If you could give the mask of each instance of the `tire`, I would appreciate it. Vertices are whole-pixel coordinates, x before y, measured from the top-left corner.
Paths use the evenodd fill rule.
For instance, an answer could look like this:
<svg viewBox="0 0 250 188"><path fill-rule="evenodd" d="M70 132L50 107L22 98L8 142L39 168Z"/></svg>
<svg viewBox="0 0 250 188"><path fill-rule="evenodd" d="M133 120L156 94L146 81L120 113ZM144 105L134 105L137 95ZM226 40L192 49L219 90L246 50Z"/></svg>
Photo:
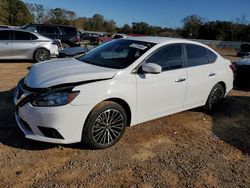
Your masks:
<svg viewBox="0 0 250 188"><path fill-rule="evenodd" d="M96 106L90 113L85 123L85 125L83 129L82 139L84 143L88 145L92 148L98 149L102 149L107 148L117 143L122 136L124 132L127 125L127 115L125 111L122 106L114 102L109 101L105 101Z"/></svg>
<svg viewBox="0 0 250 188"><path fill-rule="evenodd" d="M62 47L63 49L68 48L70 48L70 45L66 43L62 43Z"/></svg>
<svg viewBox="0 0 250 188"><path fill-rule="evenodd" d="M33 59L35 62L39 62L49 60L50 56L50 52L48 50L41 48L39 49L37 49L34 53L33 55Z"/></svg>
<svg viewBox="0 0 250 188"><path fill-rule="evenodd" d="M213 111L223 100L225 96L225 91L224 87L220 84L219 83L215 85L212 89L209 95L205 105L204 108L205 111L208 112L208 113Z"/></svg>

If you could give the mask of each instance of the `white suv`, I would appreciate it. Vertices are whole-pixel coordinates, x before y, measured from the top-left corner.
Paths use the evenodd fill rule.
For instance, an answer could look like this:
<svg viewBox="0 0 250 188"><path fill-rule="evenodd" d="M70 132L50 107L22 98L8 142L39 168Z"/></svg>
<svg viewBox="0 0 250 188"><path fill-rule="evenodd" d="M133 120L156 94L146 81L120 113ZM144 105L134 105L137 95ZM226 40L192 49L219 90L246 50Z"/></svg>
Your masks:
<svg viewBox="0 0 250 188"><path fill-rule="evenodd" d="M27 138L46 142L67 144L83 141L95 148L106 148L117 142L122 135L126 127L171 114L200 106L204 106L206 110L210 110L223 99L233 86L233 73L230 67L231 63L213 50L202 44L186 40L160 37L136 37L130 38L113 40L89 52L85 55L77 59L65 59L53 60L42 63L34 64L26 77L19 82L15 92L14 102L16 106L16 121Z"/></svg>

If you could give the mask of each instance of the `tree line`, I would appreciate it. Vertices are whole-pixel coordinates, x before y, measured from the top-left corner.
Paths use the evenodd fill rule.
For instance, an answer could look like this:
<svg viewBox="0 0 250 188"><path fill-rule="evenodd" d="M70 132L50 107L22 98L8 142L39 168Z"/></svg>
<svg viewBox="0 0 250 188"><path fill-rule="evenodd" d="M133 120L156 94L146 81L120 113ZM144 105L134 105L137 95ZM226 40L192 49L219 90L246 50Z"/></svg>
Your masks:
<svg viewBox="0 0 250 188"><path fill-rule="evenodd" d="M222 21L218 20L214 21L206 21L206 19L196 15L191 15L186 17L182 20L183 26L180 28L173 28L153 26L145 22L134 22L130 24L125 24L119 28L114 20L108 20L99 14L95 14L92 18L82 17L78 17L74 11L60 8L50 9L40 4L33 4L25 3L20 0L0 0L0 25L14 25L18 26L30 23L35 23L58 24L76 26L79 30L96 31L100 31L114 33L116 32L121 33L130 34L128 33L147 35L160 36L179 37L197 39L219 40L230 41L246 41L250 42L250 25L243 14L240 18L235 19L235 21Z"/></svg>

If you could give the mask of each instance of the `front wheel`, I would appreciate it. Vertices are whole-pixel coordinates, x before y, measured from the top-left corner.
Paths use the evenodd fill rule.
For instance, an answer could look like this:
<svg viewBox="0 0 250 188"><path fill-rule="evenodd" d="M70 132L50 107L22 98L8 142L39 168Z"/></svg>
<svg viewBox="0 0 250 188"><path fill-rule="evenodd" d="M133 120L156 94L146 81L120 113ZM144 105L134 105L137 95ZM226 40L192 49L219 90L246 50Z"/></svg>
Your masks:
<svg viewBox="0 0 250 188"><path fill-rule="evenodd" d="M124 132L127 125L127 115L125 111L122 106L114 102L109 101L105 101L96 106L91 112L86 121L83 131L82 137L84 142L90 146L94 148L99 149L107 148L115 144L120 139Z"/></svg>
<svg viewBox="0 0 250 188"><path fill-rule="evenodd" d="M211 91L204 107L204 108L206 112L210 112L214 110L214 108L215 108L221 103L225 96L225 91L224 87L220 84L219 83L215 85Z"/></svg>
<svg viewBox="0 0 250 188"><path fill-rule="evenodd" d="M35 62L39 62L49 60L50 56L50 52L48 50L44 49L40 48L42 49L37 49L34 53L33 58Z"/></svg>

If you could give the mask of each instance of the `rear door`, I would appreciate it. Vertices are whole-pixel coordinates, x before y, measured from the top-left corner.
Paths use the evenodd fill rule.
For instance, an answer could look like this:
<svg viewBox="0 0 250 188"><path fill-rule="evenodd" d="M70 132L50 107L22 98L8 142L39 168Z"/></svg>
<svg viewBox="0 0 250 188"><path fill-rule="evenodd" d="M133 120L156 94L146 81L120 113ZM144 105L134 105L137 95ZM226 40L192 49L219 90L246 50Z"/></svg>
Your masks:
<svg viewBox="0 0 250 188"><path fill-rule="evenodd" d="M51 39L60 39L61 41L62 35L62 34L57 26L50 26L41 25L37 26L37 29L38 33L42 35Z"/></svg>
<svg viewBox="0 0 250 188"><path fill-rule="evenodd" d="M10 34L11 34L9 30L0 30L0 59L11 59L11 45L12 47L10 38L11 37Z"/></svg>
<svg viewBox="0 0 250 188"><path fill-rule="evenodd" d="M59 27L63 35L62 37L62 41L69 43L69 42L73 44L76 44L74 43L78 44L79 41L77 41L78 37L77 39L78 34L76 28L72 27L69 27L61 26Z"/></svg>
<svg viewBox="0 0 250 188"><path fill-rule="evenodd" d="M32 59L33 57L33 53L35 49L36 44L35 40L38 38L36 36L28 32L22 31L13 31L14 36L13 34L12 47L12 52L13 58L18 59Z"/></svg>
<svg viewBox="0 0 250 188"><path fill-rule="evenodd" d="M187 87L187 93L185 98L185 102L184 106L187 108L191 108L196 107L203 105L207 98L211 90L216 83L217 78L217 71L215 62L218 56L208 49L202 46L193 44L187 44L185 45L186 53L186 62L188 78Z"/></svg>

